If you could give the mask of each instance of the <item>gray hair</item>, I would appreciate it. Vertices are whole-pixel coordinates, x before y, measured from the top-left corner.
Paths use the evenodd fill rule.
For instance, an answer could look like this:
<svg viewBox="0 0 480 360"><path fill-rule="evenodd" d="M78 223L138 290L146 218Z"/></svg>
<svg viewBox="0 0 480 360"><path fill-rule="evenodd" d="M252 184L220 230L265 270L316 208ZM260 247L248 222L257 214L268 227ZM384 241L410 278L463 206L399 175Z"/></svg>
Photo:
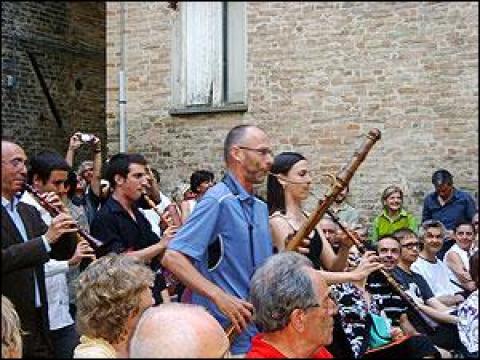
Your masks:
<svg viewBox="0 0 480 360"><path fill-rule="evenodd" d="M94 162L90 160L85 160L87 161L83 161L79 166L77 170L77 174L81 176L83 176L83 174L88 166L93 168Z"/></svg>
<svg viewBox="0 0 480 360"><path fill-rule="evenodd" d="M295 309L304 309L310 306L317 304L317 297L315 293L310 275L305 271L308 267L313 268L312 262L305 256L291 251L287 251L275 255L271 257L257 270L252 278L250 285L250 301L254 307L254 317L256 325L264 332L270 332L282 329L288 325L291 313Z"/></svg>
<svg viewBox="0 0 480 360"><path fill-rule="evenodd" d="M418 237L423 243L427 230L431 228L439 228L441 231L441 235L442 239L444 238L446 233L446 229L442 222L441 221L430 219L432 220L427 220L423 222L419 229L418 233Z"/></svg>

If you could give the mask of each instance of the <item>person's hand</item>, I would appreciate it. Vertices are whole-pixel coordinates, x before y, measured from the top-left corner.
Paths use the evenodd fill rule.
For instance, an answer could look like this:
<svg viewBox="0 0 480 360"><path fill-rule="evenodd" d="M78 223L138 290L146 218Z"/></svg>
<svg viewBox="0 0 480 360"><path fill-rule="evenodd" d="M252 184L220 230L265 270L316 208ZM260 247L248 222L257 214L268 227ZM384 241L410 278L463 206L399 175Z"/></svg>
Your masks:
<svg viewBox="0 0 480 360"><path fill-rule="evenodd" d="M92 147L93 147L96 152L100 152L101 150L101 143L100 139L96 136L92 134L93 137L90 143Z"/></svg>
<svg viewBox="0 0 480 360"><path fill-rule="evenodd" d="M350 238L343 230L340 229L336 231L335 238L335 242L338 243L341 248L345 248L347 249L351 248L354 244ZM360 242L355 232L350 231L350 234L354 237Z"/></svg>
<svg viewBox="0 0 480 360"><path fill-rule="evenodd" d="M246 301L230 295L220 290L215 296L213 300L222 313L226 315L231 321L235 328L238 333L240 333L245 330L248 324L252 319L253 305Z"/></svg>
<svg viewBox="0 0 480 360"><path fill-rule="evenodd" d="M40 198L41 198L45 201L50 204L61 212L64 213L68 214L70 213L68 209L62 201L60 197L54 192L47 192L40 194Z"/></svg>
<svg viewBox="0 0 480 360"><path fill-rule="evenodd" d="M369 274L384 267L380 262L378 257L374 251L366 251L362 257L357 267L352 272L355 278L355 281L365 281Z"/></svg>
<svg viewBox="0 0 480 360"><path fill-rule="evenodd" d="M65 213L61 213L53 218L51 223L45 235L45 236L50 244L57 242L59 238L63 235L67 233L73 233L78 231L76 223L71 216Z"/></svg>
<svg viewBox="0 0 480 360"><path fill-rule="evenodd" d="M390 334L392 338L393 341L397 340L403 337L404 335L404 334L401 328L399 327L392 326L390 330Z"/></svg>
<svg viewBox="0 0 480 360"><path fill-rule="evenodd" d="M77 243L76 249L74 254L68 261L69 266L75 266L79 264L83 260L81 259L88 258L93 260L97 259L94 253L94 251L90 246L86 240L81 240L81 241Z"/></svg>
<svg viewBox="0 0 480 360"><path fill-rule="evenodd" d="M162 242L166 245L168 245L169 241L175 236L179 228L178 226L170 225L164 231L160 242Z"/></svg>
<svg viewBox="0 0 480 360"><path fill-rule="evenodd" d="M308 255L310 250L310 245L311 241L307 238L304 238L302 241L301 245L297 247L296 251L301 254L306 255Z"/></svg>
<svg viewBox="0 0 480 360"><path fill-rule="evenodd" d="M73 150L77 150L81 145L82 144L81 137L81 132L75 132L71 137L69 143L69 149Z"/></svg>

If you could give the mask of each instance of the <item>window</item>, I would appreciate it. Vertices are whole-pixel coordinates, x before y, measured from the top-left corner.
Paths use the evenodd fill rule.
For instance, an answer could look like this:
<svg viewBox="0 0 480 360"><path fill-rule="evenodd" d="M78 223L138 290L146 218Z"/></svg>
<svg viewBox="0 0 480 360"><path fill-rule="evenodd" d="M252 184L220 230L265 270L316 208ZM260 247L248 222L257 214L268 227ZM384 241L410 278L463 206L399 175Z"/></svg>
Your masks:
<svg viewBox="0 0 480 360"><path fill-rule="evenodd" d="M246 27L245 2L179 2L179 13L176 20L172 51L173 51L173 66L172 107L170 114L182 114L223 111L246 111Z"/></svg>

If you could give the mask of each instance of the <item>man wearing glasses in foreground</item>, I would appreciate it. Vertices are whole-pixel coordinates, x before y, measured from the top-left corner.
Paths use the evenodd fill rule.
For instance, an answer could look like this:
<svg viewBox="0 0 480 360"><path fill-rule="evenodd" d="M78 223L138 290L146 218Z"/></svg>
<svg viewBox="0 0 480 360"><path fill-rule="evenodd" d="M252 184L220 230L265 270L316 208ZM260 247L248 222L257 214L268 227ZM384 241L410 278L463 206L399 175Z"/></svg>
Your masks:
<svg viewBox="0 0 480 360"><path fill-rule="evenodd" d="M330 358L334 357L323 347L332 343L334 322L333 317L337 311L336 303L330 298L330 290L320 272L314 270L311 261L303 255L291 251L280 253L270 257L260 269L256 272L251 281L250 296L251 302L254 306L255 322L262 331L253 338L252 346L246 358Z"/></svg>

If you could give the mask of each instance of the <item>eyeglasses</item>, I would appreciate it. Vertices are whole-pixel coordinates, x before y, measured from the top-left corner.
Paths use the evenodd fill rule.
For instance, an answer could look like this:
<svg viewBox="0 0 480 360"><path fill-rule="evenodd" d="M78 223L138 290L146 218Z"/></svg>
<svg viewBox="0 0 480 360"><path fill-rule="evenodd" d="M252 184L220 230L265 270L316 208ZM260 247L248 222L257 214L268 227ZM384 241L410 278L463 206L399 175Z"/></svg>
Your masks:
<svg viewBox="0 0 480 360"><path fill-rule="evenodd" d="M420 243L419 242L413 243L412 243L400 245L403 247L401 248L406 248L410 250L411 250L415 248L419 249L420 247Z"/></svg>
<svg viewBox="0 0 480 360"><path fill-rule="evenodd" d="M273 157L274 155L272 150L268 148L261 148L257 149L243 146L238 146L240 149L252 151L256 152L261 155L264 156L265 156L269 155Z"/></svg>
<svg viewBox="0 0 480 360"><path fill-rule="evenodd" d="M3 160L2 159L2 163L8 163L15 168L22 166L28 167L28 160L24 160L20 158L15 158L7 161Z"/></svg>

